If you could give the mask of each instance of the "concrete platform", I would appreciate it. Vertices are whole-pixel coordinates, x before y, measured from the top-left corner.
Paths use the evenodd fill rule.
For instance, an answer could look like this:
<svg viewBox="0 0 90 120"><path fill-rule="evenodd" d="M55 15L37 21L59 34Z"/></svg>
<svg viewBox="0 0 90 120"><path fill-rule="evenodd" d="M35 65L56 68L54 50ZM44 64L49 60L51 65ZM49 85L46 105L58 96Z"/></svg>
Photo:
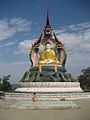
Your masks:
<svg viewBox="0 0 90 120"><path fill-rule="evenodd" d="M18 87L15 91L18 92L32 92L41 93L39 92L44 93L50 93L65 92L82 92L82 89L80 87L79 82L22 82L24 83L20 83Z"/></svg>

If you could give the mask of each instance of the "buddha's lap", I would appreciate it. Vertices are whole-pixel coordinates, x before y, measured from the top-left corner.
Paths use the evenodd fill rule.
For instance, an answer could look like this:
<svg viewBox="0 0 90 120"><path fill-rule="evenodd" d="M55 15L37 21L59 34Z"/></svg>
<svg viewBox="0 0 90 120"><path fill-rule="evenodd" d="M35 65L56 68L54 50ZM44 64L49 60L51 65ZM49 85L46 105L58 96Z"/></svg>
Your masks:
<svg viewBox="0 0 90 120"><path fill-rule="evenodd" d="M50 59L52 60L48 59L45 59L47 60L41 60L40 59L39 64L52 64L50 63L55 64L59 64L61 62L57 61Z"/></svg>

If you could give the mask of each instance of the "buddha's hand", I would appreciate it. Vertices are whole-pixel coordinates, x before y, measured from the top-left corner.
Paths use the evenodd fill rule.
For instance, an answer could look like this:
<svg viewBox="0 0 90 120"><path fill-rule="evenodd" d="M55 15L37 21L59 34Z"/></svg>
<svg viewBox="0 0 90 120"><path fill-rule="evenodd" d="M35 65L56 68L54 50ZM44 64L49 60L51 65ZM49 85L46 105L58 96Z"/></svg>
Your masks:
<svg viewBox="0 0 90 120"><path fill-rule="evenodd" d="M45 59L45 62L48 64L53 62L53 60L49 59Z"/></svg>

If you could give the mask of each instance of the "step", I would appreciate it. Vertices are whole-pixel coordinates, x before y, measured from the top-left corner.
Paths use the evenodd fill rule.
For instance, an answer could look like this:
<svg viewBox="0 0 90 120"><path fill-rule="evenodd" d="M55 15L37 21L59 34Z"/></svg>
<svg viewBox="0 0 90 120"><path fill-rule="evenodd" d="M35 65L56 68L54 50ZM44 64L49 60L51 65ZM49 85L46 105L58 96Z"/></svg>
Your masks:
<svg viewBox="0 0 90 120"><path fill-rule="evenodd" d="M55 101L38 101L33 103L33 102L29 100L30 101L26 100L23 100L25 101L14 101L16 102L8 107L12 108L23 109L48 109L55 108L53 109L57 108L60 109L73 108L77 108L78 107L74 102L70 101L57 101L59 102Z"/></svg>
<svg viewBox="0 0 90 120"><path fill-rule="evenodd" d="M45 100L43 99L48 100L53 100L51 99L55 100L59 100L63 99L67 100L80 99L86 98L90 98L90 92L86 93L65 93L51 94L52 93L48 94L37 94L38 101L39 100ZM30 93L6 93L5 97L6 96L5 98L8 99L32 99L32 94Z"/></svg>

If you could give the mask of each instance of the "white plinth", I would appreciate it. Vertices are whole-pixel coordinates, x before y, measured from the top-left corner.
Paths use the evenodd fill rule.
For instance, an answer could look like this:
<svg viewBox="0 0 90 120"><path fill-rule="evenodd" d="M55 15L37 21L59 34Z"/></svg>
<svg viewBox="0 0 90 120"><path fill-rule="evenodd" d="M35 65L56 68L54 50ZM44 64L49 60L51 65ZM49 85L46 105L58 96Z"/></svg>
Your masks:
<svg viewBox="0 0 90 120"><path fill-rule="evenodd" d="M32 92L41 93L39 92L43 93L41 92L45 93L49 93L47 92L51 93L49 92L53 93L56 92L54 93L59 92L82 92L82 88L81 90L80 86L78 82L23 82L25 83L20 83L18 87L15 91L18 92Z"/></svg>

